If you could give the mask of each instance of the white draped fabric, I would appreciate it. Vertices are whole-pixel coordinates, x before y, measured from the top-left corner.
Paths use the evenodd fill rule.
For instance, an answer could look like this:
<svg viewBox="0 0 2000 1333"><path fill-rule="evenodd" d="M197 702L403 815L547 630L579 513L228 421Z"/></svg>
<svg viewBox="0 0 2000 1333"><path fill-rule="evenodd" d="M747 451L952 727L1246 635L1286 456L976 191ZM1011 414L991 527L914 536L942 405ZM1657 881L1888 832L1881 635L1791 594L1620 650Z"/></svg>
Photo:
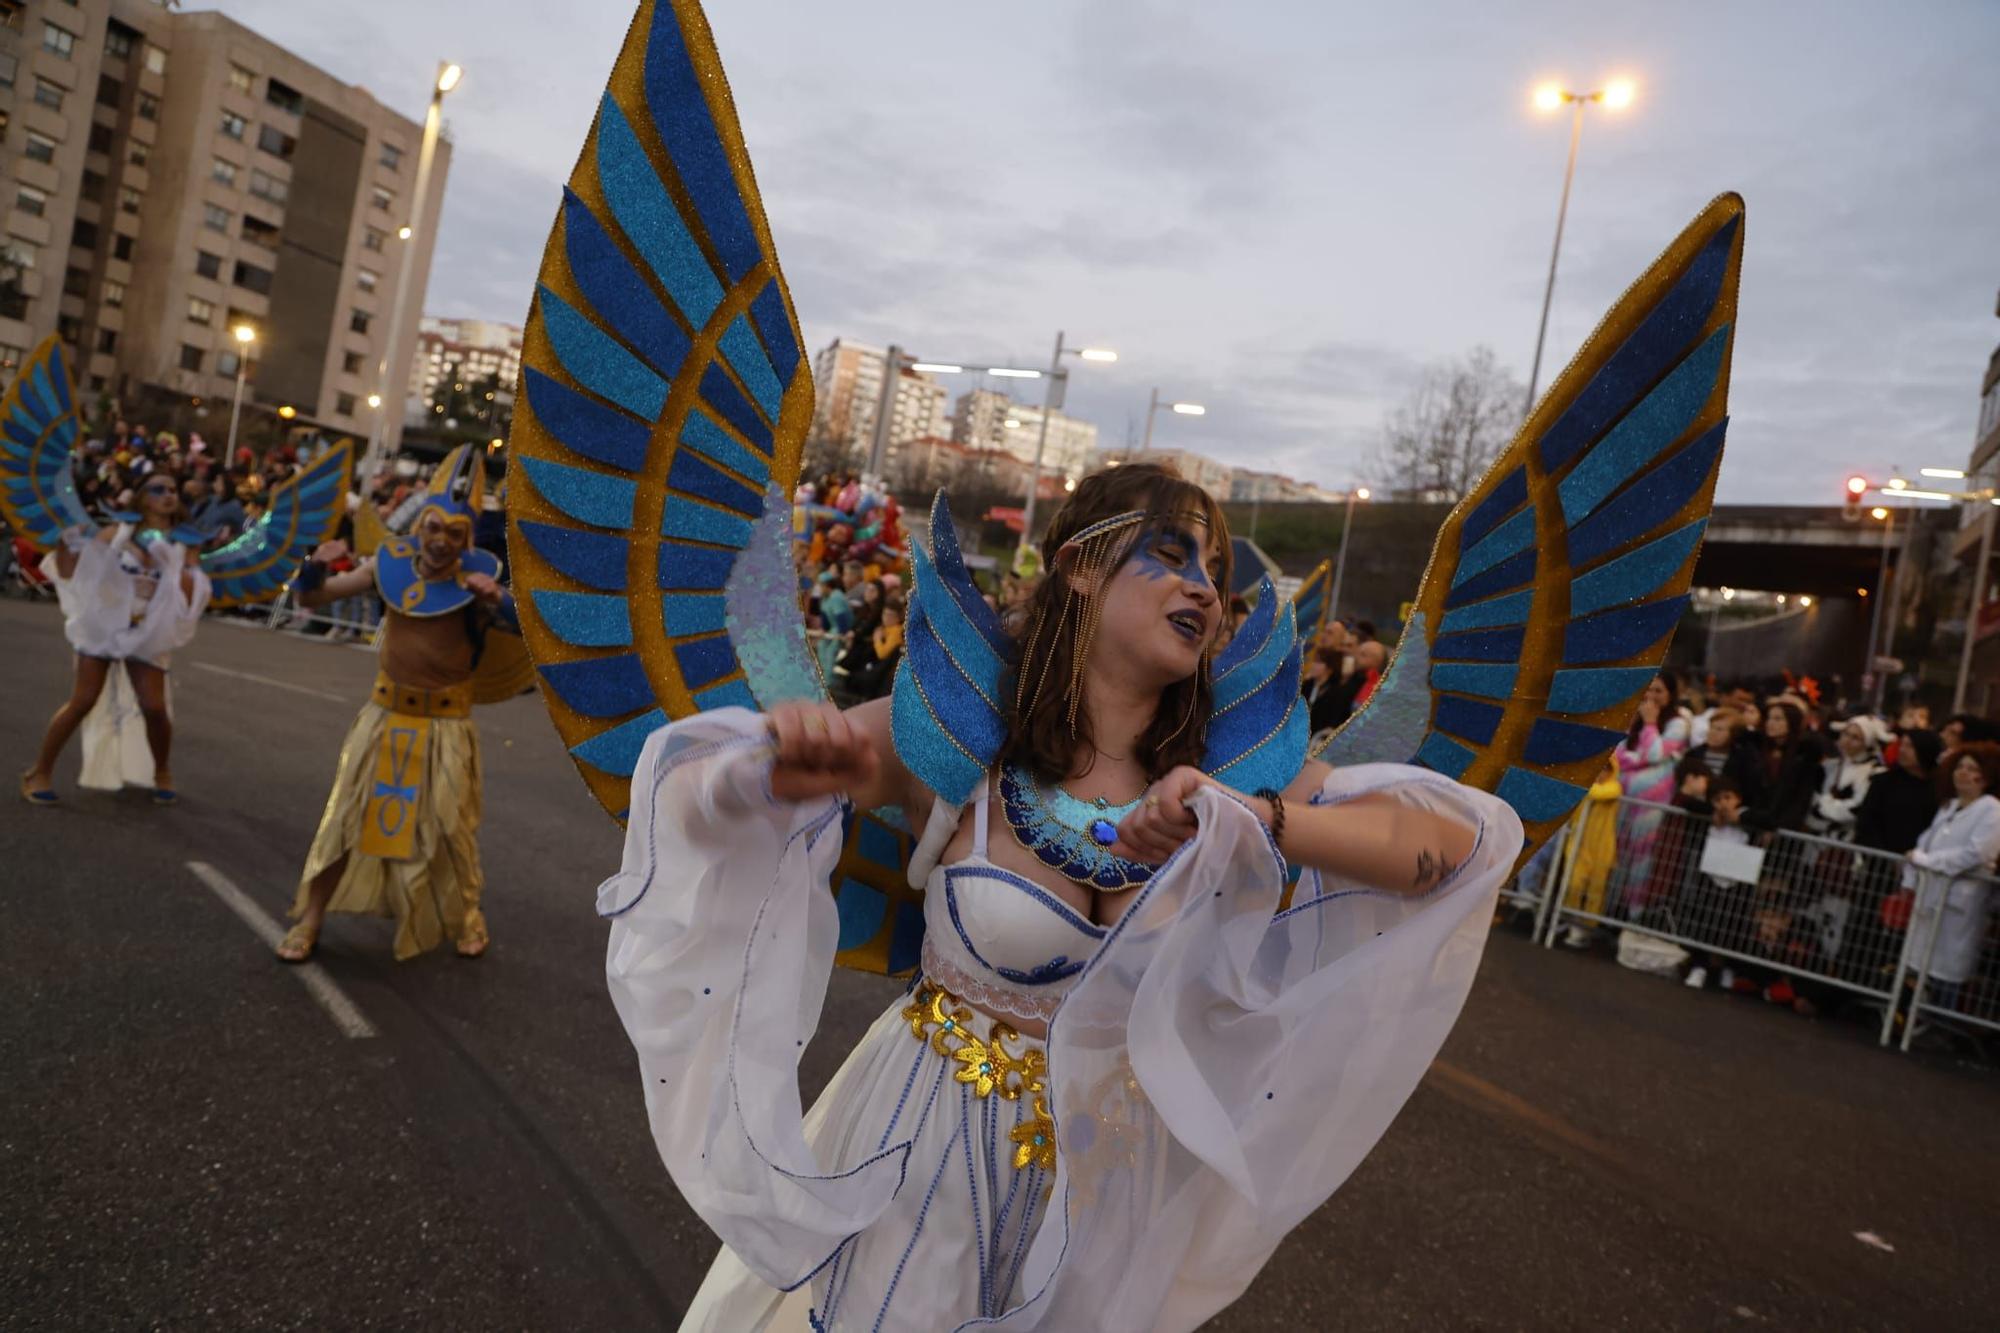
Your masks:
<svg viewBox="0 0 2000 1333"><path fill-rule="evenodd" d="M656 1143L683 1196L728 1245L685 1327L741 1329L818 1325L825 1328L1192 1330L1243 1292L1285 1234L1338 1188L1395 1117L1456 1020L1478 964L1495 895L1521 847L1519 820L1504 803L1421 769L1371 765L1333 773L1316 800L1337 803L1371 791L1454 813L1478 829L1474 852L1443 886L1418 899L1305 875L1295 908L1276 916L1283 869L1265 829L1241 802L1213 789L1194 798L1201 831L1155 874L1064 997L1048 1033L1048 1099L1058 1151L1053 1179L1028 1186L1045 1200L1027 1234L993 1194L1011 1187L979 1153L1026 1108L970 1100L960 1085L929 1070L897 1003L872 1028L807 1118L798 1092L797 1063L818 1022L839 931L827 878L839 854L840 808L831 799L788 806L771 800L761 718L732 708L678 722L650 738L636 772L622 869L601 887L599 908L612 922L607 971L615 1004L637 1049ZM996 1264L1001 1247L1019 1250L1019 1264Z"/></svg>
<svg viewBox="0 0 2000 1333"><path fill-rule="evenodd" d="M79 655L120 660L131 658L164 668L170 653L190 641L210 597L210 580L197 566L193 571L193 596L182 591L181 576L191 556L187 547L160 539L147 549L158 575L156 589L149 597L140 594L132 525L121 524L109 543L87 540L76 544L77 565L67 579L61 575L55 551L43 558L42 571L54 584L65 619L65 635Z"/></svg>

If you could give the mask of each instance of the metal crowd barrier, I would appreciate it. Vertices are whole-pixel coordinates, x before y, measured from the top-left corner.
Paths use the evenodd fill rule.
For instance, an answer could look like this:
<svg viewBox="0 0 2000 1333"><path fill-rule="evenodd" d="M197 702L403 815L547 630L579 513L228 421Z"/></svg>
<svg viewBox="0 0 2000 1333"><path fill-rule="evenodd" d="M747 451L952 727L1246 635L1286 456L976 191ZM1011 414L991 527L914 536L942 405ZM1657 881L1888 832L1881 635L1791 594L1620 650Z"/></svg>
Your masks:
<svg viewBox="0 0 2000 1333"><path fill-rule="evenodd" d="M1909 929L1910 942L1898 970L1898 980L1908 979L1908 1004L1899 1047L1908 1052L1915 1036L1932 1026L1963 1035L2000 1031L2000 949L1994 946L1991 928L1992 910L1997 891L1995 882L1985 877L1954 879L1926 871L1919 876ZM1962 946L1968 933L1977 940L1971 966L1963 976L1949 977L1944 955Z"/></svg>

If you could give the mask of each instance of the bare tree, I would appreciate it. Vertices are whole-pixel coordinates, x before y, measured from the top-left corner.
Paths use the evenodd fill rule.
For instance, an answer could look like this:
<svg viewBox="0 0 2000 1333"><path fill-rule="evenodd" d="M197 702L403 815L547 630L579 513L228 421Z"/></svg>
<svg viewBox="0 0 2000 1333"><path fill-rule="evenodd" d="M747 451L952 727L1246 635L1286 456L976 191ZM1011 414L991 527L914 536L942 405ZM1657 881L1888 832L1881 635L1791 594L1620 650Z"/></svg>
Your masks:
<svg viewBox="0 0 2000 1333"><path fill-rule="evenodd" d="M1472 489L1511 439L1519 423L1519 405L1525 390L1489 347L1477 346L1465 356L1428 365L1402 403L1389 413L1373 467L1375 476L1390 492L1404 499L1456 502Z"/></svg>

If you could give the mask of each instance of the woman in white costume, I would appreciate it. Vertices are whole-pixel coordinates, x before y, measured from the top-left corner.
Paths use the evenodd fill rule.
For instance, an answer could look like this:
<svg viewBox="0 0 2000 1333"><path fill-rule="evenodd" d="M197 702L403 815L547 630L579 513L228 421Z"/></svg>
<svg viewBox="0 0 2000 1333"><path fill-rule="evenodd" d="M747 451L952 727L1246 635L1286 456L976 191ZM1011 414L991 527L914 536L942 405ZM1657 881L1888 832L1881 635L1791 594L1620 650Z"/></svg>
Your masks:
<svg viewBox="0 0 2000 1333"><path fill-rule="evenodd" d="M172 734L167 684L171 652L190 641L210 597L210 581L197 562L199 535L179 526L183 516L177 478L162 467L148 474L135 494L139 514L103 528L75 527L64 533L61 545L44 557L42 570L55 584L65 619L65 634L76 655L72 694L51 717L34 764L20 779L21 795L33 805L53 805L58 799L51 785L58 757L80 725L85 725L85 784L116 787L127 781L150 786L155 803L172 804L177 798L169 765ZM143 727L144 749L121 740L121 733L136 734ZM114 669L122 667L123 682L114 681Z"/></svg>
<svg viewBox="0 0 2000 1333"><path fill-rule="evenodd" d="M935 701L917 660L893 696L846 710L810 703L705 712L654 732L635 771L623 869L602 887L612 994L639 1053L656 1141L684 1196L727 1243L682 1326L694 1329L1194 1329L1242 1292L1285 1234L1336 1189L1393 1119L1457 1017L1479 958L1494 896L1522 844L1519 818L1500 800L1413 766L1300 764L1301 739L1269 786L1239 791L1202 770L1228 720L1216 708L1216 642L1225 622L1229 543L1221 510L1205 492L1159 466L1131 465L1085 478L1051 526L1028 634L1011 645L1000 754L963 807L939 798L919 775L926 743L976 754L975 722ZM797 1055L816 1027L844 911L828 893L844 807L900 806L921 837L908 877L924 887L922 961L909 993L885 1010L807 1116L801 1116ZM928 589L922 563L911 617L960 614L965 602ZM1288 870L1303 872L1285 912Z"/></svg>

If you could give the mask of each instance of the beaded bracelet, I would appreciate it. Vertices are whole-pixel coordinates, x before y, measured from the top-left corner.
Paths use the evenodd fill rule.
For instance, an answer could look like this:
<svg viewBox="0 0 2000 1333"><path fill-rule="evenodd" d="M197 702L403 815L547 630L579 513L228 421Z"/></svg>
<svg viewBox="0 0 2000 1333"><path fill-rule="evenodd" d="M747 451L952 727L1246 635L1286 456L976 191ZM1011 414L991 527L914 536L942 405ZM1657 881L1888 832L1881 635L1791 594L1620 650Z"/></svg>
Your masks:
<svg viewBox="0 0 2000 1333"><path fill-rule="evenodd" d="M1285 822L1285 810L1281 794L1275 789L1266 787L1253 793L1256 798L1267 801L1271 808L1271 834L1273 842L1282 854Z"/></svg>

